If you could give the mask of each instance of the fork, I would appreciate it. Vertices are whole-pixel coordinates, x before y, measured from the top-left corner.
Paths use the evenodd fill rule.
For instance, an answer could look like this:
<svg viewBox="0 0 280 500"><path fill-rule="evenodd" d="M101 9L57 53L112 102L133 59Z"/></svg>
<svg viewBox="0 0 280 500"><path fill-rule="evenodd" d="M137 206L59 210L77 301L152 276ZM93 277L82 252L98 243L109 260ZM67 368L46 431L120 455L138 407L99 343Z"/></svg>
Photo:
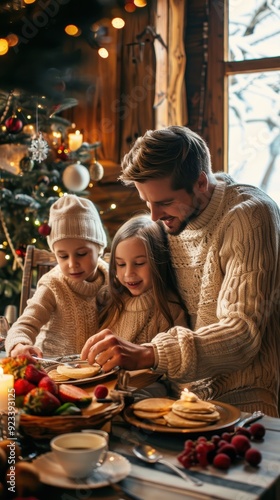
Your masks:
<svg viewBox="0 0 280 500"><path fill-rule="evenodd" d="M33 358L34 359L39 361L43 363L52 364L60 364L74 368L76 368L80 366L80 364L78 363L72 364L69 362L64 362L59 360L64 358L50 359L52 358L41 358L36 356L32 356Z"/></svg>
<svg viewBox="0 0 280 500"><path fill-rule="evenodd" d="M246 417L245 417L238 422L237 421L236 427L244 427L246 424L254 422L260 419L266 415L262 412L258 410L258 411L253 412L252 414Z"/></svg>

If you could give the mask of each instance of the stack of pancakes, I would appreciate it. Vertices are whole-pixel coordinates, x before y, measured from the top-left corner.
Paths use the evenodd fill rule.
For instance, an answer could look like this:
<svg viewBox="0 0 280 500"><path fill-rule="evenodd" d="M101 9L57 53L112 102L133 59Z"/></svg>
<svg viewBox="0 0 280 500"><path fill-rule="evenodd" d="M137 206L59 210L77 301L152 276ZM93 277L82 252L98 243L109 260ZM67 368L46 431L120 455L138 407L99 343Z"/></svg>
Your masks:
<svg viewBox="0 0 280 500"><path fill-rule="evenodd" d="M63 382L71 379L76 380L93 377L98 374L101 370L100 365L96 364L91 365L83 362L80 365L76 362L74 366L62 365L64 364L58 365L56 369L53 369L48 372L48 376L56 382Z"/></svg>
<svg viewBox="0 0 280 500"><path fill-rule="evenodd" d="M136 417L142 419L147 420L159 425L164 425L172 427L185 428L198 428L215 422L220 419L220 415L215 405L210 402L201 400L191 392L188 397L184 394L184 399L180 399L175 401L167 398L151 398L139 401L133 404L132 407L133 412Z"/></svg>

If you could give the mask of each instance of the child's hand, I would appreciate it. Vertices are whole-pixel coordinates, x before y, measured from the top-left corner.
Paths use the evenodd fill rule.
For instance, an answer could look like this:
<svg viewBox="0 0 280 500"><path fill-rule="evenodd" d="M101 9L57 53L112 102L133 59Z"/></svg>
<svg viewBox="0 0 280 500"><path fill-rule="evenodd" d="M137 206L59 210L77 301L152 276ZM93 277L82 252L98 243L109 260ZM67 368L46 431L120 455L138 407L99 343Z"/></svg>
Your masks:
<svg viewBox="0 0 280 500"><path fill-rule="evenodd" d="M82 350L81 355L81 360L87 360L90 364L97 363L101 366L104 372L108 372L117 367L123 368L129 370L134 370L148 368L154 365L155 360L153 347L151 346L138 345L122 339L118 337L109 329L105 329L94 335L87 340Z"/></svg>
<svg viewBox="0 0 280 500"><path fill-rule="evenodd" d="M11 357L15 357L20 355L24 355L31 359L35 354L35 356L42 357L42 352L39 348L19 343L11 350L10 355Z"/></svg>

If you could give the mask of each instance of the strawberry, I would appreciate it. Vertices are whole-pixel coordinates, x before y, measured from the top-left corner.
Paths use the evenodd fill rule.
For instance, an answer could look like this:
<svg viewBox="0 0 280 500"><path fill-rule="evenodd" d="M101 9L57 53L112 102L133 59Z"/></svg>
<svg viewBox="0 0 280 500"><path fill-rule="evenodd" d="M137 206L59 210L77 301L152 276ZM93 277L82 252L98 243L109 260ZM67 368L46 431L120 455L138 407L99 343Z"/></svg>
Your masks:
<svg viewBox="0 0 280 500"><path fill-rule="evenodd" d="M42 378L47 375L47 373L44 369L40 369L36 367L36 366L32 364L28 364L25 369L24 376L24 378L30 382L35 384L37 385Z"/></svg>
<svg viewBox="0 0 280 500"><path fill-rule="evenodd" d="M42 388L36 387L29 392L24 398L23 408L25 412L34 415L38 415L42 416L53 415L56 410L61 404L60 400L54 395Z"/></svg>
<svg viewBox="0 0 280 500"><path fill-rule="evenodd" d="M24 379L18 379L14 382L15 396L20 396L25 395L34 388L35 388L35 385Z"/></svg>
<svg viewBox="0 0 280 500"><path fill-rule="evenodd" d="M78 406L88 406L92 401L92 396L91 396L83 389L74 385L70 384L60 384L58 390L58 396L62 403L63 402L72 402L76 404Z"/></svg>
<svg viewBox="0 0 280 500"><path fill-rule="evenodd" d="M58 393L58 385L47 375L43 377L42 377L38 384L38 387L40 387L46 390L55 395L59 394Z"/></svg>

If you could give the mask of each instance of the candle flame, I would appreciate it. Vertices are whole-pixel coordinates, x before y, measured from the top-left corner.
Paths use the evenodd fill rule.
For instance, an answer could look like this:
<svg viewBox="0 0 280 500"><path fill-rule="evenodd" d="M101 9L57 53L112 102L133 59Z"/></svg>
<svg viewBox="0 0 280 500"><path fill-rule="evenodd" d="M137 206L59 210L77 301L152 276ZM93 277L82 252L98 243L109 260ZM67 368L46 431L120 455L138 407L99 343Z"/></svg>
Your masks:
<svg viewBox="0 0 280 500"><path fill-rule="evenodd" d="M0 368L0 377L3 376L4 372L3 368L1 366Z"/></svg>

